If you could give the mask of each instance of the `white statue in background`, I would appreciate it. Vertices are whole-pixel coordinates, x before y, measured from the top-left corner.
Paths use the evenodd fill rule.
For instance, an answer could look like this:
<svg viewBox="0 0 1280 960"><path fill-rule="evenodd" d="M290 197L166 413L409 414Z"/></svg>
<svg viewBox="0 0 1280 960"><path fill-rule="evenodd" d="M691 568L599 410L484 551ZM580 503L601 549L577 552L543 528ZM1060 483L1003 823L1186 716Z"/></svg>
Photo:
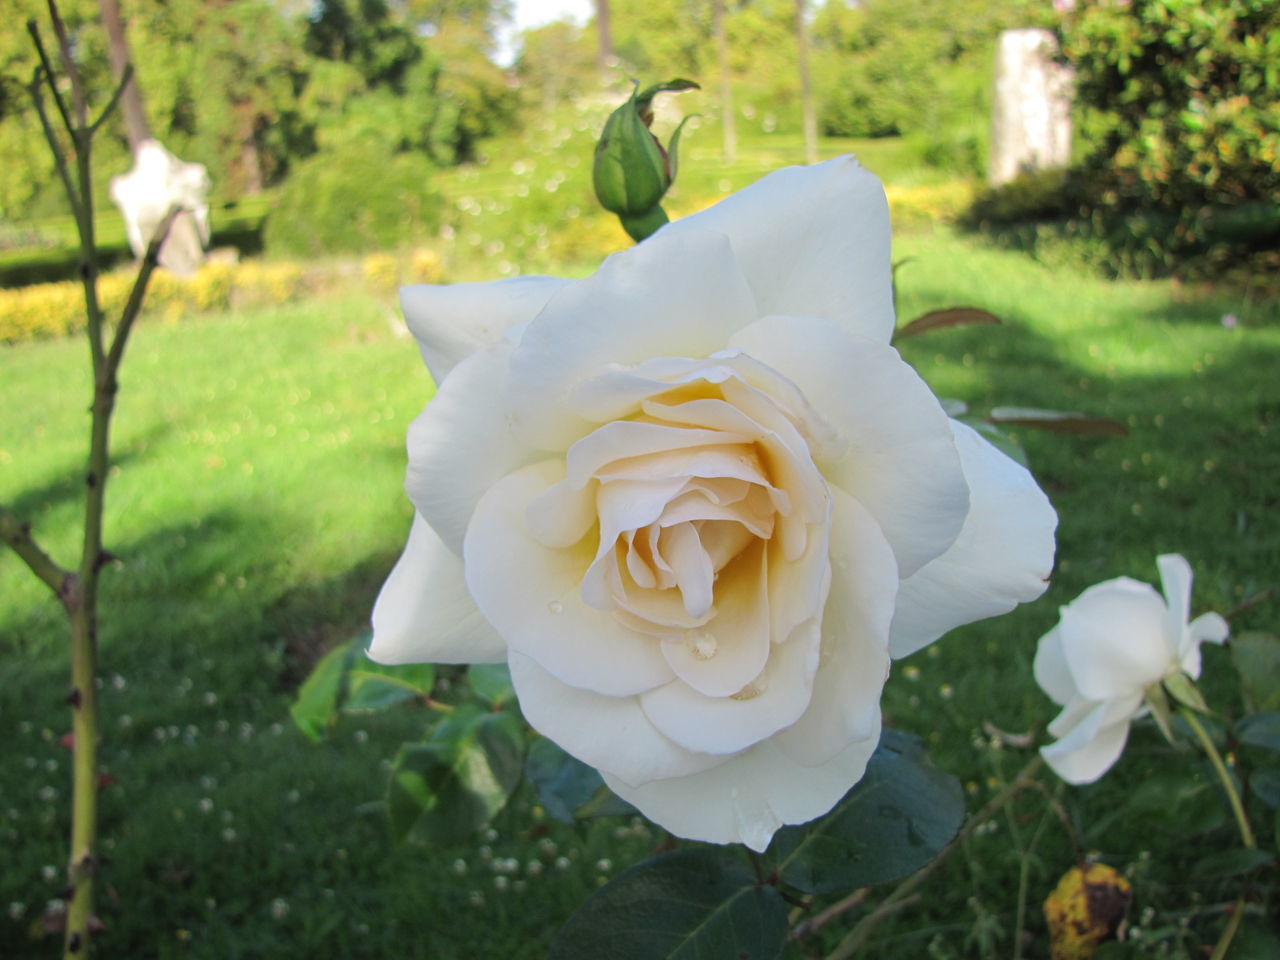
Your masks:
<svg viewBox="0 0 1280 960"><path fill-rule="evenodd" d="M1021 173L1066 167L1071 160L1071 101L1073 78L1070 68L1056 61L1059 45L1051 32L1041 29L1005 30L999 38L992 123L992 140L989 161L989 181L996 185L1009 181Z"/></svg>
<svg viewBox="0 0 1280 960"><path fill-rule="evenodd" d="M147 138L138 144L133 168L126 174L111 179L110 196L123 215L128 239L135 256L141 258L161 221L175 204L181 208L159 253L159 264L181 277L195 272L202 263L210 238L208 194L211 184L204 164L183 162L174 156L157 140Z"/></svg>

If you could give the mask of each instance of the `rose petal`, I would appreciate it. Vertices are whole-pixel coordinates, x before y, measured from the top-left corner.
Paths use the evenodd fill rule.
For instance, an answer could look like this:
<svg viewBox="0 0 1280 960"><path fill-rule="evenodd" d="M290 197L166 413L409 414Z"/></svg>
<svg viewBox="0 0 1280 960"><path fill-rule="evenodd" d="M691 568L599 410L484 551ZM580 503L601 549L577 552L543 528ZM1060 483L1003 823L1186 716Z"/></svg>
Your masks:
<svg viewBox="0 0 1280 960"><path fill-rule="evenodd" d="M1118 759L1126 743L1132 717L1140 707L1142 697L1138 695L1107 703L1068 705L1064 713L1072 712L1078 717L1069 731L1060 740L1041 749L1041 753L1054 771L1067 782L1078 785L1092 783L1101 777Z"/></svg>
<svg viewBox="0 0 1280 960"><path fill-rule="evenodd" d="M418 285L401 288L400 300L407 324L417 340L425 362L438 386L457 363L476 351L498 342L509 329L533 319L555 292L571 281L543 276L524 276L491 282L444 285Z"/></svg>
<svg viewBox="0 0 1280 960"><path fill-rule="evenodd" d="M406 547L379 594L373 612L373 637L368 656L380 663L394 664L422 662L464 663L491 663L506 660L506 643L483 618L466 589L462 561L444 543L420 515L416 512Z"/></svg>
<svg viewBox="0 0 1280 960"><path fill-rule="evenodd" d="M836 491L831 536L831 584L822 620L822 655L807 712L792 726L778 735L776 742L796 762L807 765L821 764L840 753L848 743L876 736L880 720L879 700L889 671L888 639L898 581L892 550L870 514L846 494Z"/></svg>
<svg viewBox="0 0 1280 960"><path fill-rule="evenodd" d="M712 229L727 234L759 305L759 314L780 313L830 318L845 329L887 344L895 324L892 296L888 205L880 182L850 155L807 167L790 167L773 173L706 210L664 226L650 241L685 231Z"/></svg>
<svg viewBox="0 0 1280 960"><path fill-rule="evenodd" d="M732 697L703 695L680 678L640 696L641 707L654 726L668 738L690 750L716 754L736 753L770 737L779 730L795 722L807 708L820 653L820 627L815 619L796 629L786 641L772 645L764 675L752 681L752 688ZM759 621L750 635L752 644L760 643ZM764 636L767 641L767 613L764 609ZM702 629L714 629L718 617Z"/></svg>
<svg viewBox="0 0 1280 960"><path fill-rule="evenodd" d="M1101 701L1128 696L1159 680L1176 661L1173 644L1166 631L1166 608L1161 598L1150 585L1124 577L1091 586L1070 604L1062 608L1059 630L1064 655L1080 695L1090 700Z"/></svg>
<svg viewBox="0 0 1280 960"><path fill-rule="evenodd" d="M641 457L657 457L649 471L656 479L664 480L681 474L669 472L661 458L682 450L715 448L720 446L747 443L752 437L731 432L634 421L615 421L598 428L571 446L566 456L568 481L579 487L617 461L631 462ZM684 469L682 457L674 457L670 469Z"/></svg>
<svg viewBox="0 0 1280 960"><path fill-rule="evenodd" d="M604 372L608 365L638 363L654 357L704 357L723 347L733 332L757 316L754 300L725 236L713 233L685 230L678 235L649 237L644 243L609 257L595 274L561 289L524 333L512 360L512 395L521 398L516 415L528 444L549 450L563 450L588 431L590 425L575 411L572 396L577 385Z"/></svg>
<svg viewBox="0 0 1280 960"><path fill-rule="evenodd" d="M623 696L643 692L670 681L673 676L658 647L659 641L625 628L615 617L586 605L579 588L595 548L589 537L576 547L552 550L531 536L525 522L527 503L564 476L564 463L553 460L527 466L501 479L488 490L477 505L464 541L464 566L467 586L481 612L514 650L530 657L564 683L611 696Z"/></svg>
<svg viewBox="0 0 1280 960"><path fill-rule="evenodd" d="M1179 655L1186 653L1190 638L1187 633L1187 624L1192 616L1192 564L1188 563L1186 558L1175 553L1166 553L1156 558L1156 567L1160 572L1160 586L1164 588L1165 604L1169 611L1169 636L1179 637L1178 650Z"/></svg>
<svg viewBox="0 0 1280 960"><path fill-rule="evenodd" d="M1018 604L1034 600L1044 592L1053 565L1056 513L1030 473L994 447L967 425L950 421L970 494L970 509L956 542L943 554L903 581L890 639L892 655L897 659L918 650L956 626L1007 613Z"/></svg>
<svg viewBox="0 0 1280 960"><path fill-rule="evenodd" d="M741 690L760 674L769 660L771 649L770 614L766 588L768 578L767 555L763 543L758 541L724 571L717 582L715 597L718 613L703 626L687 632L681 640L663 642L662 653L678 678L674 684L683 683L706 697L729 697ZM701 749L680 738L673 738L692 749Z"/></svg>
<svg viewBox="0 0 1280 960"><path fill-rule="evenodd" d="M662 736L646 719L635 697L610 697L566 685L541 668L532 659L513 652L509 661L513 683L524 717L537 730L583 762L602 770L610 770L614 776L628 782L641 783L658 778L688 776L711 768L724 762L724 758L690 752Z"/></svg>
<svg viewBox="0 0 1280 960"><path fill-rule="evenodd" d="M1061 636L1057 625L1040 639L1033 663L1033 673L1037 683L1055 703L1064 706L1078 695L1072 675L1063 652Z"/></svg>
<svg viewBox="0 0 1280 960"><path fill-rule="evenodd" d="M507 371L512 345L504 341L477 352L460 362L408 430L409 462L404 483L410 499L449 547L460 555L467 524L480 497L495 481L538 456L516 439L508 417Z"/></svg>
<svg viewBox="0 0 1280 960"><path fill-rule="evenodd" d="M814 767L800 764L783 752L775 740L766 741L714 768L688 776L633 785L602 768L605 781L616 794L636 806L647 818L679 836L714 843L741 842L762 853L779 827L807 822L828 812L862 776L879 740L879 719L867 740L854 742L830 760Z"/></svg>
<svg viewBox="0 0 1280 960"><path fill-rule="evenodd" d="M731 343L801 386L806 399L848 444L840 461L820 464L827 481L849 493L870 511L894 550L900 576L907 577L950 547L959 533L969 508L968 489L948 420L930 389L890 346L848 333L828 320L773 316L757 321L734 336Z"/></svg>
<svg viewBox="0 0 1280 960"><path fill-rule="evenodd" d="M1229 627L1224 618L1216 613L1210 612L1200 616L1190 623L1186 631L1188 639L1186 650L1180 659L1182 669L1193 678L1199 678L1201 667L1201 659L1200 644L1206 642L1217 644L1224 643L1229 633Z"/></svg>

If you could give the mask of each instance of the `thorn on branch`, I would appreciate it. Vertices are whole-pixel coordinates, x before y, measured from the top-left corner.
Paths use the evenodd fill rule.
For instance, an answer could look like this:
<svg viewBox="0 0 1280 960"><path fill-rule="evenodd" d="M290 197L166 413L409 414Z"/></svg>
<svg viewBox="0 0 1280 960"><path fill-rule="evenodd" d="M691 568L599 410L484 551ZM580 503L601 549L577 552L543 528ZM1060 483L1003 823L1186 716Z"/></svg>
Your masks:
<svg viewBox="0 0 1280 960"><path fill-rule="evenodd" d="M81 935L77 932L73 932L70 936L67 943L67 950L71 953L78 953L81 947L82 940Z"/></svg>
<svg viewBox="0 0 1280 960"><path fill-rule="evenodd" d="M74 708L79 708L82 701L81 691L77 688L71 690L65 700L65 702Z"/></svg>
<svg viewBox="0 0 1280 960"><path fill-rule="evenodd" d="M107 565L120 559L117 555L105 550L100 550L95 561L95 570L100 570Z"/></svg>
<svg viewBox="0 0 1280 960"><path fill-rule="evenodd" d="M98 482L96 474L93 472L89 472L86 477L86 483L89 488L92 489L96 488Z"/></svg>

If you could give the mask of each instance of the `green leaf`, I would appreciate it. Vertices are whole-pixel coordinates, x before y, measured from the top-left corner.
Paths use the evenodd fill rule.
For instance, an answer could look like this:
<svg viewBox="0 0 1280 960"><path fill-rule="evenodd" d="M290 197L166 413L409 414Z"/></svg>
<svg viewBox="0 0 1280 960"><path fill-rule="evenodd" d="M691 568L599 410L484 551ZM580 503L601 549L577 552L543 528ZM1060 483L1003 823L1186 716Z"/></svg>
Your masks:
<svg viewBox="0 0 1280 960"><path fill-rule="evenodd" d="M633 806L615 795L606 785L597 770L571 756L552 741L544 738L535 742L529 750L524 775L533 786L544 809L552 818L568 823L596 817L629 815L637 812Z"/></svg>
<svg viewBox="0 0 1280 960"><path fill-rule="evenodd" d="M395 758L389 783L387 805L393 838L398 842L410 841L433 846L456 842L482 828L505 806L519 782L522 768L523 741L521 723L508 713L465 712L461 710L439 723L429 742L403 745Z"/></svg>
<svg viewBox="0 0 1280 960"><path fill-rule="evenodd" d="M1193 875L1206 879L1216 879L1239 875L1269 863L1274 859L1274 855L1264 850L1245 848L1235 848L1215 852L1201 859L1193 868Z"/></svg>
<svg viewBox="0 0 1280 960"><path fill-rule="evenodd" d="M787 937L787 910L776 888L758 885L745 864L727 850L702 847L671 852L642 862L623 872L589 898L565 924L552 946L547 960L772 960L781 956Z"/></svg>
<svg viewBox="0 0 1280 960"><path fill-rule="evenodd" d="M1280 938L1275 931L1255 921L1245 920L1233 938L1229 955L1232 960L1273 960L1280 955Z"/></svg>
<svg viewBox="0 0 1280 960"><path fill-rule="evenodd" d="M1129 428L1119 421L1109 418L1088 416L1083 414L1035 408L1013 407L998 407L992 409L988 417L989 422L997 424L1007 424L1067 434L1109 436L1129 436Z"/></svg>
<svg viewBox="0 0 1280 960"><path fill-rule="evenodd" d="M1241 743L1280 753L1280 712L1262 712L1243 717L1235 726L1235 734Z"/></svg>
<svg viewBox="0 0 1280 960"><path fill-rule="evenodd" d="M1229 645L1246 699L1254 710L1267 711L1280 710L1280 638L1268 634L1253 632L1231 638Z"/></svg>
<svg viewBox="0 0 1280 960"><path fill-rule="evenodd" d="M929 765L916 739L886 729L862 779L828 815L805 827L788 827L776 834L772 848L782 879L807 893L830 893L892 881L911 874L932 860L956 834L964 818L964 799L959 780Z"/></svg>
<svg viewBox="0 0 1280 960"><path fill-rule="evenodd" d="M592 799L604 784L601 776L596 769L574 758L549 739L543 738L532 744L526 760L525 774L548 815L563 822L574 823L576 810Z"/></svg>
<svg viewBox="0 0 1280 960"><path fill-rule="evenodd" d="M356 651L355 642L348 642L332 649L320 659L300 688L296 699L290 710L290 715L298 729L311 740L318 742L326 738L336 719L338 709L343 699L346 674Z"/></svg>
<svg viewBox="0 0 1280 960"><path fill-rule="evenodd" d="M935 330L964 325L983 324L1001 324L1000 318L986 310L972 307L954 307L929 312L916 318L897 330L893 336L894 340L915 336Z"/></svg>
<svg viewBox="0 0 1280 960"><path fill-rule="evenodd" d="M475 664L468 668L468 682L473 692L492 707L500 708L506 703L514 699L514 690L509 669L505 662L495 664Z"/></svg>
<svg viewBox="0 0 1280 960"><path fill-rule="evenodd" d="M1280 810L1280 769L1270 768L1264 768L1253 772L1249 779L1250 790L1265 804L1271 808Z"/></svg>
<svg viewBox="0 0 1280 960"><path fill-rule="evenodd" d="M384 665L371 660L363 653L357 653L349 667L347 698L342 707L343 713L364 713L378 711L406 701L430 696L435 680L435 667L431 664ZM362 643L359 648L363 650L366 645Z"/></svg>

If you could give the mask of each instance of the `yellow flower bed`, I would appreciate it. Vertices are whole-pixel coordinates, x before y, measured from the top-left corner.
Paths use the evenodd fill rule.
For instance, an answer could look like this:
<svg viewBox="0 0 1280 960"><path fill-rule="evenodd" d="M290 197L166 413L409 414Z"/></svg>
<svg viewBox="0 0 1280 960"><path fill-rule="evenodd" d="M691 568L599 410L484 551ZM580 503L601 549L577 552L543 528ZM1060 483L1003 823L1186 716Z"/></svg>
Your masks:
<svg viewBox="0 0 1280 960"><path fill-rule="evenodd" d="M327 272L306 270L296 262L264 262L253 260L242 263L214 262L205 264L192 278L180 279L161 269L153 273L144 304L144 316L158 317L168 323L177 323L194 315L244 307L281 305L315 293L330 282ZM83 328L85 315L82 286L73 280L0 290L0 344L67 335ZM365 257L361 265L363 280L376 290L393 289L401 283L438 282L443 278L439 255L430 249L419 249L405 255L376 254ZM135 268L129 267L103 275L99 282L99 299L108 322L119 318L134 282Z"/></svg>
<svg viewBox="0 0 1280 960"><path fill-rule="evenodd" d="M951 180L943 183L905 187L889 185L886 189L892 223L897 227L920 226L933 223L953 220L972 203L975 188L971 182L960 180Z"/></svg>

